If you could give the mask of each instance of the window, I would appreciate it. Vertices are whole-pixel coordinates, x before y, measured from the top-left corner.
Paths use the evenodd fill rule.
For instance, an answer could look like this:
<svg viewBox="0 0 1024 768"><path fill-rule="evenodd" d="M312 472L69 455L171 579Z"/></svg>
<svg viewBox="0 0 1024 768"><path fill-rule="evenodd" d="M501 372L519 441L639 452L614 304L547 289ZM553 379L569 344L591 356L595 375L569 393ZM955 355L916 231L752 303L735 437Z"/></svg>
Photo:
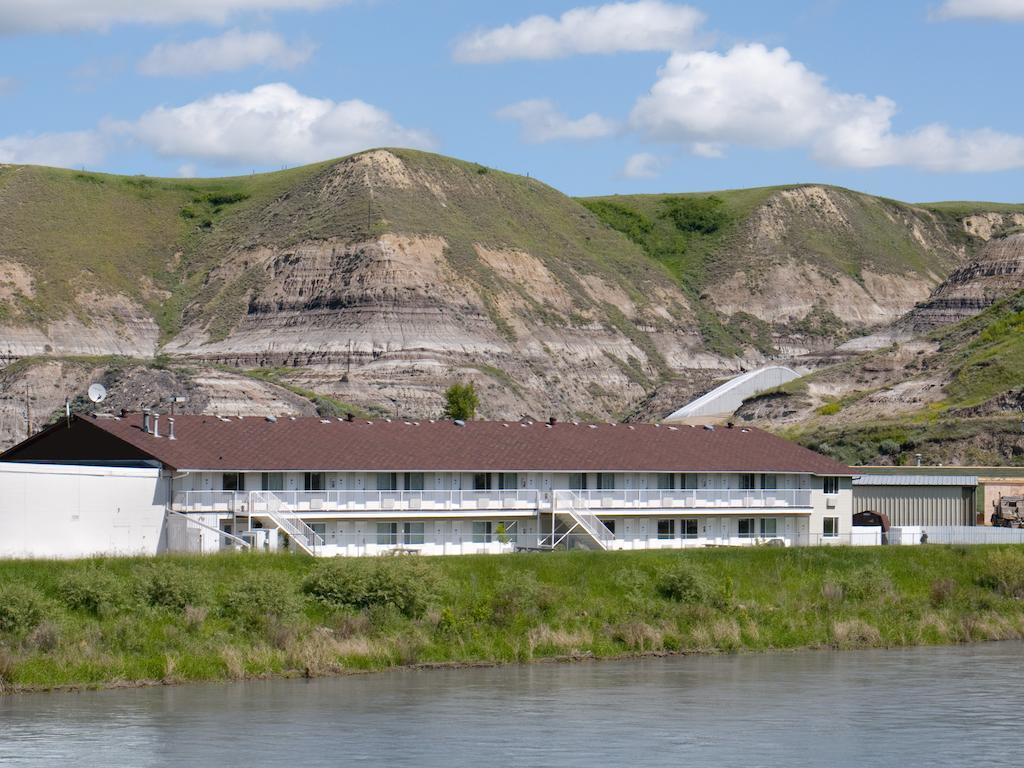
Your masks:
<svg viewBox="0 0 1024 768"><path fill-rule="evenodd" d="M376 489L379 491L395 491L397 488L397 475L393 472L379 472L376 476Z"/></svg>
<svg viewBox="0 0 1024 768"><path fill-rule="evenodd" d="M755 520L752 518L742 518L738 520L738 536L741 538L751 538L755 536Z"/></svg>
<svg viewBox="0 0 1024 768"><path fill-rule="evenodd" d="M840 485L839 481L839 477L831 476L827 476L823 478L823 489L825 494L829 494L831 495L838 494Z"/></svg>
<svg viewBox="0 0 1024 768"><path fill-rule="evenodd" d="M671 539L675 539L675 520L670 519L666 520L657 520L657 538L660 540Z"/></svg>
<svg viewBox="0 0 1024 768"><path fill-rule="evenodd" d="M762 538L773 537L777 536L777 520L774 518L762 518L760 521L760 534Z"/></svg>
<svg viewBox="0 0 1024 768"><path fill-rule="evenodd" d="M312 531L319 536L322 541L326 542L326 523L321 522L319 523L313 522L308 524Z"/></svg>
<svg viewBox="0 0 1024 768"><path fill-rule="evenodd" d="M491 490L492 486L492 478L491 473L476 473L473 477L473 489L478 491L483 490Z"/></svg>
<svg viewBox="0 0 1024 768"><path fill-rule="evenodd" d="M674 485L674 476L670 473L659 473L657 476L657 489L664 490L673 489Z"/></svg>
<svg viewBox="0 0 1024 768"><path fill-rule="evenodd" d="M243 477L240 473L234 472L226 472L222 474L222 486L223 490L237 492L243 490Z"/></svg>
<svg viewBox="0 0 1024 768"><path fill-rule="evenodd" d="M611 490L615 488L615 477L613 473L597 473L597 488L600 490Z"/></svg>
<svg viewBox="0 0 1024 768"><path fill-rule="evenodd" d="M323 472L306 472L304 475L304 491L320 491L325 489L325 476Z"/></svg>
<svg viewBox="0 0 1024 768"><path fill-rule="evenodd" d="M601 521L613 536L615 535L616 525L616 521L613 519L602 519Z"/></svg>
<svg viewBox="0 0 1024 768"><path fill-rule="evenodd" d="M407 545L421 545L425 543L424 528L424 522L405 522L403 525L403 543Z"/></svg>
<svg viewBox="0 0 1024 768"><path fill-rule="evenodd" d="M378 546L392 546L397 544L397 538L398 524L395 522L378 522L376 525L377 533L376 537Z"/></svg>
<svg viewBox="0 0 1024 768"><path fill-rule="evenodd" d="M504 472L499 475L499 490L518 490L518 475L514 472Z"/></svg>
<svg viewBox="0 0 1024 768"><path fill-rule="evenodd" d="M774 490L778 488L777 474L761 474L761 489Z"/></svg>
<svg viewBox="0 0 1024 768"><path fill-rule="evenodd" d="M278 491L283 490L284 480L284 475L280 472L263 472L261 475L261 488L265 491Z"/></svg>
<svg viewBox="0 0 1024 768"><path fill-rule="evenodd" d="M406 472L404 476L404 490L420 491L424 490L424 476L422 472Z"/></svg>
<svg viewBox="0 0 1024 768"><path fill-rule="evenodd" d="M682 489L697 489L697 475L692 473L684 473L680 475L681 485Z"/></svg>
<svg viewBox="0 0 1024 768"><path fill-rule="evenodd" d="M751 490L755 488L755 475L752 473L744 473L740 475L740 489L745 490Z"/></svg>
<svg viewBox="0 0 1024 768"><path fill-rule="evenodd" d="M687 539L694 539L698 538L698 519L683 519L681 521L680 530L682 538Z"/></svg>
<svg viewBox="0 0 1024 768"><path fill-rule="evenodd" d="M472 539L473 543L491 543L493 537L492 522L488 521L475 521L472 525Z"/></svg>
<svg viewBox="0 0 1024 768"><path fill-rule="evenodd" d="M839 534L839 517L825 517L823 521L823 538L837 538Z"/></svg>
<svg viewBox="0 0 1024 768"><path fill-rule="evenodd" d="M569 478L569 488L573 490L587 490L587 477L586 473L570 473Z"/></svg>

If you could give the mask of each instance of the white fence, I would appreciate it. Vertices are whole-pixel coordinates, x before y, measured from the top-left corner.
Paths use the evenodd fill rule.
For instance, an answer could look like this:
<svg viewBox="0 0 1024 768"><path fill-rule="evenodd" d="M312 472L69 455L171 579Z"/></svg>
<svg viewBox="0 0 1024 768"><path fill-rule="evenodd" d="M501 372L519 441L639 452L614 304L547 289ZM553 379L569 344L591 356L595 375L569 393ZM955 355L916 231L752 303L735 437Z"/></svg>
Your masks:
<svg viewBox="0 0 1024 768"><path fill-rule="evenodd" d="M900 532L902 541L894 540L892 543L921 544L922 534L926 534L928 544L1024 544L1024 529L1017 529L983 526L906 526L890 530Z"/></svg>

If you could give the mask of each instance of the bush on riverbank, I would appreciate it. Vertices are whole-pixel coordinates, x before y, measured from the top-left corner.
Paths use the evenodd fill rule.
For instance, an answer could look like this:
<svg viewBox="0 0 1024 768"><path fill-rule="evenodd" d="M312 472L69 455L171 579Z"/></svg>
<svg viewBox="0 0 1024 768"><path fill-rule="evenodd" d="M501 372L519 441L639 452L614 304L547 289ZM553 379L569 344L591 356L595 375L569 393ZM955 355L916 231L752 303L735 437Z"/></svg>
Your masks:
<svg viewBox="0 0 1024 768"><path fill-rule="evenodd" d="M721 652L783 648L846 648L948 643L1024 637L1024 551L1010 547L767 548L621 553L581 552L440 558L313 561L299 556L238 554L196 558L0 561L0 689L241 678L270 675L313 675L414 664L510 662L555 657L597 657L650 652Z"/></svg>

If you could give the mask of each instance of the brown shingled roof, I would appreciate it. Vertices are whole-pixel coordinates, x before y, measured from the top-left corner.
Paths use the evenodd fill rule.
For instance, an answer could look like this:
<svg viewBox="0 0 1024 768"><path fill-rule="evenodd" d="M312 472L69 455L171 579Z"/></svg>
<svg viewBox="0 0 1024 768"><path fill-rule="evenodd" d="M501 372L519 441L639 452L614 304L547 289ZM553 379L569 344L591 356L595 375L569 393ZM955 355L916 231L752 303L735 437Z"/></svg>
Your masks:
<svg viewBox="0 0 1024 768"><path fill-rule="evenodd" d="M447 421L344 421L305 417L270 420L261 417L229 418L183 415L175 417L176 441L167 439L167 417L160 418L161 437L143 432L141 414L130 414L121 418L81 418L81 427L95 427L176 470L321 471L545 471L800 472L821 475L851 475L849 467L759 429L641 424L597 424L469 421L463 426ZM36 456L45 451L46 437L40 434L31 449ZM18 447L7 454L17 460Z"/></svg>

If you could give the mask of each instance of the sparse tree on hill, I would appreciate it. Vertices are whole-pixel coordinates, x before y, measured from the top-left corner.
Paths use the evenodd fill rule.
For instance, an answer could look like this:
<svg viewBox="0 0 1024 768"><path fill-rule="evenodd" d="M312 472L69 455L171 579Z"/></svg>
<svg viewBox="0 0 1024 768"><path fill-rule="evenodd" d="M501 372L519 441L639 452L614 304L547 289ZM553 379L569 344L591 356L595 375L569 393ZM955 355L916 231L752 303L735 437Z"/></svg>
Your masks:
<svg viewBox="0 0 1024 768"><path fill-rule="evenodd" d="M456 383L450 386L445 392L446 405L444 411L444 417L455 420L469 420L473 418L479 405L479 400L472 382L465 384Z"/></svg>

